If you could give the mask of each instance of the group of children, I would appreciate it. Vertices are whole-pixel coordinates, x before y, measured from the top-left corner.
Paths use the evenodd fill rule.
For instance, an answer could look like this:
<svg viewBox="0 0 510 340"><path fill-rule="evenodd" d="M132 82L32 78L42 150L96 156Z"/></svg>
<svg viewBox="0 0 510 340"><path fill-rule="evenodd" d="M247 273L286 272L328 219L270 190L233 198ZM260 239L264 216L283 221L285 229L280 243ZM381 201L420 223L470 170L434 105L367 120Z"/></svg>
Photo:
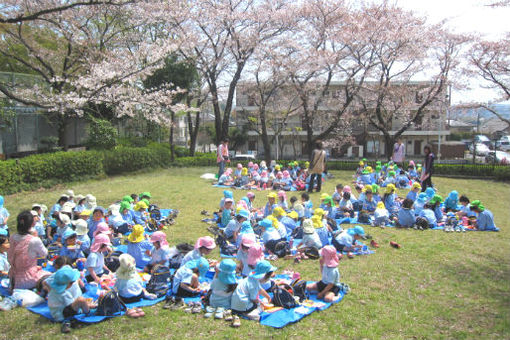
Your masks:
<svg viewBox="0 0 510 340"><path fill-rule="evenodd" d="M239 163L234 171L228 167L219 178L217 184L224 186L229 186L240 189L255 190L273 190L296 191L301 191L306 190L310 181L310 176L308 172L309 162L303 162L304 166L302 169L297 161L291 162L285 167L272 161L268 168L265 161L261 161L260 164L249 162L246 167Z"/></svg>

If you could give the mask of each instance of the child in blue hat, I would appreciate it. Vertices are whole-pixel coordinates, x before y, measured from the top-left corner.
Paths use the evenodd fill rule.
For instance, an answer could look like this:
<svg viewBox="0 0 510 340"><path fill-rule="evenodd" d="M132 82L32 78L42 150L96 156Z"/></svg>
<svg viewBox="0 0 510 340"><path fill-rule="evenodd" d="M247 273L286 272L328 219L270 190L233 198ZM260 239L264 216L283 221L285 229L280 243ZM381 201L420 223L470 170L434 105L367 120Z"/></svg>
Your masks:
<svg viewBox="0 0 510 340"><path fill-rule="evenodd" d="M10 248L10 246L9 239L7 235L7 231L3 229L0 229L0 278L5 277L7 278L10 267L7 256L7 252Z"/></svg>
<svg viewBox="0 0 510 340"><path fill-rule="evenodd" d="M224 190L223 192L223 196L224 196L220 201L220 212L223 211L224 207L225 198L226 199L232 199L233 201L233 192L229 190Z"/></svg>
<svg viewBox="0 0 510 340"><path fill-rule="evenodd" d="M236 271L237 263L230 259L223 259L216 268L216 273L210 286L210 291L209 306L206 307L206 312L204 317L209 318L214 314L215 319L221 319L225 317L227 321L232 320L230 309L231 309L231 300L233 293L237 286Z"/></svg>
<svg viewBox="0 0 510 340"><path fill-rule="evenodd" d="M444 202L444 208L447 213L450 211L456 212L458 211L459 195L457 191L453 189L448 195Z"/></svg>
<svg viewBox="0 0 510 340"><path fill-rule="evenodd" d="M201 257L200 258L189 261L184 265L179 268L176 272L173 279L172 290L175 295L182 298L187 297L194 297L200 294L201 290L199 287L199 278L205 276L209 269L209 262L205 258Z"/></svg>
<svg viewBox="0 0 510 340"><path fill-rule="evenodd" d="M280 233L274 228L273 223L271 220L266 218L259 222L259 224L263 229L264 230L262 234L261 238L266 249L271 250L269 251L274 251L274 247L276 243L280 241L281 237Z"/></svg>
<svg viewBox="0 0 510 340"><path fill-rule="evenodd" d="M83 313L88 313L90 309L96 308L95 304L82 297L81 289L79 288L78 281L80 277L80 272L66 265L60 269L46 281L50 287L50 291L48 295L48 307L53 318L57 321L62 321L71 317L77 314L81 311Z"/></svg>
<svg viewBox="0 0 510 340"><path fill-rule="evenodd" d="M9 218L10 215L8 211L4 206L4 197L2 196L0 196L0 229L6 230L8 235L8 229L7 222Z"/></svg>
<svg viewBox="0 0 510 340"><path fill-rule="evenodd" d="M232 310L235 314L243 315L252 320L258 321L260 318L260 312L258 308L261 303L259 296L260 295L266 298L268 303L271 303L271 298L262 287L265 282L269 281L272 275L278 268L272 266L268 261L262 260L255 265L255 270L247 277L240 280L238 285L232 296L231 304Z"/></svg>
<svg viewBox="0 0 510 340"><path fill-rule="evenodd" d="M59 256L67 256L72 260L73 264L77 259L81 258L85 258L85 257L81 249L80 245L77 244L77 232L71 229L69 229L62 235L62 247Z"/></svg>

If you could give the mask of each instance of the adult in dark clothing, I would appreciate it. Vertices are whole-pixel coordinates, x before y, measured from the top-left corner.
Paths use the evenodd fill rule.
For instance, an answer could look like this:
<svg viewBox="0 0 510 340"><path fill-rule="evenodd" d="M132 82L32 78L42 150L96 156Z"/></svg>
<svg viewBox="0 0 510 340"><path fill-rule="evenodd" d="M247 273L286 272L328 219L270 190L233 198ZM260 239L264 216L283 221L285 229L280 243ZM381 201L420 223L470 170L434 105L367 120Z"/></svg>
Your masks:
<svg viewBox="0 0 510 340"><path fill-rule="evenodd" d="M422 168L421 180L422 192L424 192L427 188L428 187L433 187L432 180L433 169L435 156L434 155L431 150L431 149L430 145L426 145L424 148L425 157L423 169Z"/></svg>
<svg viewBox="0 0 510 340"><path fill-rule="evenodd" d="M313 192L314 184L315 179L317 179L317 192L321 191L322 178L322 174L325 170L326 162L326 153L324 149L323 151L323 146L321 141L316 141L316 147L313 151L311 159L309 168L310 176L310 181L308 189L309 192Z"/></svg>

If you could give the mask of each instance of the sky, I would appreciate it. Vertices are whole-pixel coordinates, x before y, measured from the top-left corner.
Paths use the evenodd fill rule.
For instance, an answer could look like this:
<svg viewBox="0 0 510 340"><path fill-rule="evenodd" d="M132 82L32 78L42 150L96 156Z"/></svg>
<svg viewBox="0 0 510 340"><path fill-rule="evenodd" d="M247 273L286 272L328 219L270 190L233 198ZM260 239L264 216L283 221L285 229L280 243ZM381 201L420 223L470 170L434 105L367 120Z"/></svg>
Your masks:
<svg viewBox="0 0 510 340"><path fill-rule="evenodd" d="M463 33L471 33L477 36L495 40L503 36L506 32L510 31L510 7L500 7L494 8L485 5L492 2L489 0L395 0L401 7L416 11L417 14L427 17L432 24L447 19L447 24L454 32ZM472 89L463 91L455 90L452 91L452 103L468 102L472 101L485 102L495 98L497 95L494 91L482 88L476 82L470 82Z"/></svg>

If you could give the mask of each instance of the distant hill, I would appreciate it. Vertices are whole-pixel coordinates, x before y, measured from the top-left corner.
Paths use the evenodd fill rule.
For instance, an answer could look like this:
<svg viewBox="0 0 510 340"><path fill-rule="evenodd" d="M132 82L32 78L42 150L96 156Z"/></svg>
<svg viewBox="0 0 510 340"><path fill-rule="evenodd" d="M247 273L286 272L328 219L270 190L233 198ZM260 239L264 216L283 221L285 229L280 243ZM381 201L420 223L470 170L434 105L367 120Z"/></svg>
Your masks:
<svg viewBox="0 0 510 340"><path fill-rule="evenodd" d="M478 117L486 119L491 119L495 117L495 115L489 111L484 108L466 108L452 107L450 110L450 118L462 121L471 123L476 124ZM501 116L505 118L510 119L510 103L503 104L491 104L491 108L498 112Z"/></svg>

